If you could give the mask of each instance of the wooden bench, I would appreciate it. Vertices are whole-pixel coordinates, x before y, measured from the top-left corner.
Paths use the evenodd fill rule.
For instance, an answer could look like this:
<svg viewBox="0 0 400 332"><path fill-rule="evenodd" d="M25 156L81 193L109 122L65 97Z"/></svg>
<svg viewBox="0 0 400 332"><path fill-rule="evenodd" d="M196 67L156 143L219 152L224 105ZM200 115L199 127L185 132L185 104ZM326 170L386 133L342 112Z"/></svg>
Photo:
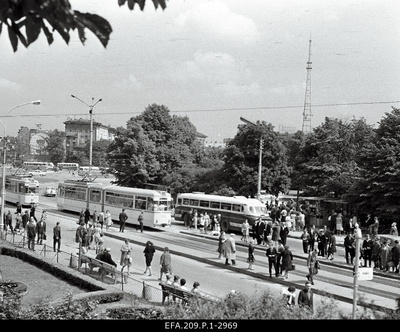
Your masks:
<svg viewBox="0 0 400 332"><path fill-rule="evenodd" d="M162 290L162 303L163 305L166 299L169 303L171 296L174 303L175 302L177 297L180 300L182 304L186 305L189 302L187 301L195 295L189 291L184 290L174 287L176 286L165 284L165 282L160 282L159 285L161 286Z"/></svg>
<svg viewBox="0 0 400 332"><path fill-rule="evenodd" d="M119 270L115 266L97 259L93 256L89 254L81 254L81 264L85 264L85 270L87 270L87 265L89 265L89 274L92 274L94 268L99 268L99 280L104 282L104 278L107 274L111 274L114 284L116 283L118 275L121 279L121 283L126 283L128 279L128 273L123 271L123 273Z"/></svg>

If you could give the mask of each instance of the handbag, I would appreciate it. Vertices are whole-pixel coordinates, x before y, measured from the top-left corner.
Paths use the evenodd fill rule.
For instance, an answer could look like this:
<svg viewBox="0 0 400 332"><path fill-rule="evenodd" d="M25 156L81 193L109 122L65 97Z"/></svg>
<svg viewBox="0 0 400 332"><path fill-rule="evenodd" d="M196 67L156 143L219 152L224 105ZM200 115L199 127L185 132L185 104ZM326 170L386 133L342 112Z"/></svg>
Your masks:
<svg viewBox="0 0 400 332"><path fill-rule="evenodd" d="M289 271L291 271L295 270L295 264L291 263L289 266Z"/></svg>
<svg viewBox="0 0 400 332"><path fill-rule="evenodd" d="M47 238L46 234L44 234L43 237L44 240L48 239Z"/></svg>

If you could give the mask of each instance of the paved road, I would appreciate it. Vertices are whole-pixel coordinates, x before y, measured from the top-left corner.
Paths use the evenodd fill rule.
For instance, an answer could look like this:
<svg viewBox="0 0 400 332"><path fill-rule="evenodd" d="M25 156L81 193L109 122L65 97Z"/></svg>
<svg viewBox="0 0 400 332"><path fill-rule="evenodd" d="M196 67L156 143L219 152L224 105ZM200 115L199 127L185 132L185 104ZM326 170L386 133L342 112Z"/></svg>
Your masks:
<svg viewBox="0 0 400 332"><path fill-rule="evenodd" d="M217 237L210 235L205 236L196 230L185 230L179 222L174 222L172 226L166 228L161 232L146 230L143 234L132 228L126 229L125 233L119 233L117 225L105 234L105 240L112 250L114 260L118 262L119 258L119 249L122 244L123 239L128 238L134 247L135 257L132 270L131 279L127 284L110 285L138 295L142 294L143 282L158 290L158 260L163 246L167 243L173 253L175 272L188 279L189 287L194 280L200 280L204 292L222 297L228 293L230 289L243 290L256 288L263 290L269 289L279 293L293 283L298 290L304 285L306 270L302 265L306 255L301 253L300 232L290 232L288 242L295 255L295 260L299 261L296 271L291 272L288 281L281 278L268 279L265 253L265 247L256 246L257 261L253 271L248 271L246 262L247 252L246 244L237 239L238 251L238 267L225 267L222 261L218 260L215 252ZM343 248L340 246L344 239L339 237L339 250L335 261L322 261L323 267L320 275L316 276L315 292L322 294L325 290L344 297L347 301L340 304L347 311L352 309L351 301L353 294L352 284L353 280L351 268L345 264ZM77 216L63 217L47 208L48 212L48 234L51 234L51 230L57 220L61 220L63 232L63 239L62 250L70 255L77 253L77 244L73 241L76 227ZM372 293L366 290L371 281L359 282L360 293L369 301L373 301L378 305L393 309L397 307L397 302L393 298L385 298L386 292L393 292L393 287L388 287L376 273L373 284L377 291ZM150 238L159 246L154 260L152 277L143 275L144 267L144 259L141 253L145 242ZM338 276L338 270L333 270L335 266L348 268L341 271L344 275L340 278L345 286L337 284ZM64 256L64 264L69 264L69 256ZM398 275L391 275L398 284ZM192 246L183 246L184 243L192 243ZM216 280L224 280L223 284L214 281ZM39 216L41 212L40 206L38 212ZM47 241L50 246L51 241Z"/></svg>

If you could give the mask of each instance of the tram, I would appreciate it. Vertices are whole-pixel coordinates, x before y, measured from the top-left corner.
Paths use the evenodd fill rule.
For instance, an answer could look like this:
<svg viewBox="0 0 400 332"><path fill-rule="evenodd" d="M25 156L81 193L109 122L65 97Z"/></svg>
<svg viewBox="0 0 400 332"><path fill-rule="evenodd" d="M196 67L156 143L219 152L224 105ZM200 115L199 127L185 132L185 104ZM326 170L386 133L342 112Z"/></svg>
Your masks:
<svg viewBox="0 0 400 332"><path fill-rule="evenodd" d="M172 199L170 194L166 191L117 186L117 185L104 184L95 182L86 182L74 180L66 180L65 182L59 183L57 191L57 209L75 212L78 213L88 208L92 215L94 211L100 212L109 210L113 220L118 221L119 214L123 208L128 216L126 223L131 224L138 225L138 217L142 210L144 213L143 225L147 227L166 226L170 226L172 217Z"/></svg>
<svg viewBox="0 0 400 332"><path fill-rule="evenodd" d="M19 203L23 206L30 206L32 203L35 204L39 203L39 182L31 177L25 176L12 176L6 175L5 180L5 201L15 204ZM0 181L2 181L1 177Z"/></svg>

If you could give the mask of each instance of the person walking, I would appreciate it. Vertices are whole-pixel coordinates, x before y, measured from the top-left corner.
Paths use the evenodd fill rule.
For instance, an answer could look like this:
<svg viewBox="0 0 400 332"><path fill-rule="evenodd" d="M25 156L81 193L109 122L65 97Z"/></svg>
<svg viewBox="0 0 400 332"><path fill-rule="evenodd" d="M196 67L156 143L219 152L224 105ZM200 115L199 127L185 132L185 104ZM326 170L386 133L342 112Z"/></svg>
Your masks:
<svg viewBox="0 0 400 332"><path fill-rule="evenodd" d="M305 227L303 230L303 232L300 237L300 238L302 241L303 253L308 254L309 250L310 235Z"/></svg>
<svg viewBox="0 0 400 332"><path fill-rule="evenodd" d="M43 245L43 240L46 240L46 222L43 220L46 218L41 218L39 222L36 224L37 240L37 244Z"/></svg>
<svg viewBox="0 0 400 332"><path fill-rule="evenodd" d="M336 235L332 232L329 239L327 252L328 254L327 259L334 260L335 253L337 252L336 241Z"/></svg>
<svg viewBox="0 0 400 332"><path fill-rule="evenodd" d="M253 270L253 265L255 261L254 250L253 241L255 240L251 239L249 243L248 250L248 255L247 262L249 263L248 270Z"/></svg>
<svg viewBox="0 0 400 332"><path fill-rule="evenodd" d="M394 221L391 225L390 233L388 234L398 236L398 234L397 223L395 222Z"/></svg>
<svg viewBox="0 0 400 332"><path fill-rule="evenodd" d="M291 251L289 250L289 246L285 244L284 249L281 254L281 262L280 266L284 279L288 279L288 276L289 270L292 266L293 255Z"/></svg>
<svg viewBox="0 0 400 332"><path fill-rule="evenodd" d="M123 266L124 261L127 254L127 253L132 251L132 248L130 244L128 239L125 239L124 243L121 247L120 249L121 253L120 261L120 265Z"/></svg>
<svg viewBox="0 0 400 332"><path fill-rule="evenodd" d="M31 204L30 213L30 217L33 217L35 221L36 223L37 221L37 219L35 215L36 210L35 203L33 203Z"/></svg>
<svg viewBox="0 0 400 332"><path fill-rule="evenodd" d="M323 229L320 229L317 236L317 240L318 254L320 256L325 257L325 251L326 243L327 239Z"/></svg>
<svg viewBox="0 0 400 332"><path fill-rule="evenodd" d="M221 259L222 255L224 255L224 244L226 240L226 235L224 231L222 230L220 233L218 240L218 246L217 251L219 254L218 259Z"/></svg>
<svg viewBox="0 0 400 332"><path fill-rule="evenodd" d="M162 281L163 274L172 274L172 267L171 265L172 261L168 246L167 248L166 246L160 258L160 274L159 281Z"/></svg>
<svg viewBox="0 0 400 332"><path fill-rule="evenodd" d="M355 256L355 240L351 233L349 232L345 235L344 241L345 253L346 263L349 264L353 265L353 261Z"/></svg>
<svg viewBox="0 0 400 332"><path fill-rule="evenodd" d="M6 230L10 230L13 234L14 230L12 223L12 216L10 210L8 210L8 211L4 218L5 220L5 224Z"/></svg>
<svg viewBox="0 0 400 332"><path fill-rule="evenodd" d="M26 229L26 227L28 223L30 218L28 210L27 211L26 209L24 214L22 214L22 225L23 229Z"/></svg>
<svg viewBox="0 0 400 332"><path fill-rule="evenodd" d="M20 212L16 212L16 223L14 229L14 231L19 233L21 231L22 227L22 217Z"/></svg>
<svg viewBox="0 0 400 332"><path fill-rule="evenodd" d="M84 220L86 225L87 225L90 219L90 212L89 208L86 208L85 212L84 210Z"/></svg>
<svg viewBox="0 0 400 332"><path fill-rule="evenodd" d="M106 230L109 230L113 223L112 220L111 214L109 210L106 210L105 214L104 215L104 221L106 225Z"/></svg>
<svg viewBox="0 0 400 332"><path fill-rule="evenodd" d="M144 211L142 210L139 215L138 218L138 222L139 224L137 230L140 228L140 230L143 234L143 223L144 215Z"/></svg>
<svg viewBox="0 0 400 332"><path fill-rule="evenodd" d="M28 240L28 249L35 251L35 246L36 230L36 226L34 222L34 218L32 216L29 221L26 228L26 232Z"/></svg>
<svg viewBox="0 0 400 332"><path fill-rule="evenodd" d="M61 241L61 231L60 222L57 222L53 229L53 249L55 253L57 249L58 253L60 251ZM57 248L56 250L56 246L57 244Z"/></svg>
<svg viewBox="0 0 400 332"><path fill-rule="evenodd" d="M368 261L368 266L371 267L372 255L372 249L374 244L371 238L371 236L370 234L366 234L366 239L364 239L362 246L362 256L364 260L364 267L367 267L367 263Z"/></svg>
<svg viewBox="0 0 400 332"><path fill-rule="evenodd" d="M146 268L143 274L145 274L148 272L150 277L152 275L151 266L152 261L155 253L155 249L152 242L151 241L147 241L145 247L143 251L145 258L145 262Z"/></svg>
<svg viewBox="0 0 400 332"><path fill-rule="evenodd" d="M100 211L99 215L98 216L98 223L100 224L101 230L103 230L104 222L104 211Z"/></svg>
<svg viewBox="0 0 400 332"><path fill-rule="evenodd" d="M267 244L266 256L268 257L269 271L269 276L272 277L272 267L274 267L275 275L277 278L279 275L279 271L277 267L277 256L278 254L276 246L273 243L271 239L271 236L268 236L267 241L268 241Z"/></svg>
<svg viewBox="0 0 400 332"><path fill-rule="evenodd" d="M128 218L127 214L125 213L125 209L123 208L119 215L119 219L120 227L119 232L124 232L126 221Z"/></svg>
<svg viewBox="0 0 400 332"><path fill-rule="evenodd" d="M225 265L230 265L229 262L229 260L231 260L232 266L236 266L236 251L235 234L233 233L231 233L229 237L226 240L224 244L224 249Z"/></svg>
<svg viewBox="0 0 400 332"><path fill-rule="evenodd" d="M280 224L277 221L273 224L272 229L272 241L276 242L275 243L276 246L281 239L280 236L280 232L281 228Z"/></svg>
<svg viewBox="0 0 400 332"><path fill-rule="evenodd" d="M250 224L249 224L247 219L244 219L246 220L242 223L241 230L242 234L241 241L248 242L249 242L249 238Z"/></svg>
<svg viewBox="0 0 400 332"><path fill-rule="evenodd" d="M372 249L372 260L374 263L374 269L378 269L379 270L381 269L380 254L381 247L380 238L379 236L376 236L374 240L374 243Z"/></svg>
<svg viewBox="0 0 400 332"><path fill-rule="evenodd" d="M286 245L287 237L289 233L289 228L285 225L284 224L281 228L280 233L280 237L282 245Z"/></svg>
<svg viewBox="0 0 400 332"><path fill-rule="evenodd" d="M309 252L307 259L307 265L309 272L307 276L306 276L309 282L313 285L314 285L314 274L315 276L318 272L318 268L319 264L318 259L318 249L316 248L314 248L314 250Z"/></svg>
<svg viewBox="0 0 400 332"><path fill-rule="evenodd" d="M305 284L305 288L300 291L299 294L298 299L298 303L299 307L303 307L308 308L312 311L313 311L313 298L312 283L308 281Z"/></svg>
<svg viewBox="0 0 400 332"><path fill-rule="evenodd" d="M125 270L128 276L130 273L130 268L132 264L131 249L128 249L128 250L124 256L123 263L122 261L121 268L121 272L123 272ZM124 273L120 273L122 274L122 279L124 283L127 283L127 276L124 276Z"/></svg>
<svg viewBox="0 0 400 332"><path fill-rule="evenodd" d="M374 217L374 222L373 224L369 226L369 231L371 235L372 238L376 237L378 235L379 229L379 222L378 217Z"/></svg>
<svg viewBox="0 0 400 332"><path fill-rule="evenodd" d="M398 240L395 240L394 245L391 250L391 254L393 263L393 269L395 273L399 273L400 254L400 245Z"/></svg>
<svg viewBox="0 0 400 332"><path fill-rule="evenodd" d="M336 234L340 236L341 234L342 236L343 228L343 222L342 213L339 212L336 217L336 222L335 220L336 226L335 224L336 228Z"/></svg>

